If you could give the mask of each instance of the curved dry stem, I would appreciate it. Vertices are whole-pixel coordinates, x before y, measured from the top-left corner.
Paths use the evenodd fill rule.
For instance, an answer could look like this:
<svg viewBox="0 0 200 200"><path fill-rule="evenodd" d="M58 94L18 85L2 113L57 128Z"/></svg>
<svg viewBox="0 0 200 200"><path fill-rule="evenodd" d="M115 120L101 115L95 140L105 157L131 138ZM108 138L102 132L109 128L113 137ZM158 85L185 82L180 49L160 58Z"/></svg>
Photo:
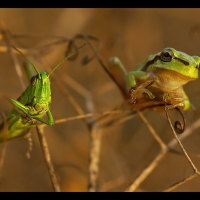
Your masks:
<svg viewBox="0 0 200 200"><path fill-rule="evenodd" d="M176 133L176 131L175 131L170 118L168 113L168 109L166 107L165 109L166 115L172 131L174 136L176 139L181 149L185 155L185 156L187 159L189 163L193 169L195 173L198 173L198 169L197 168L189 156L180 140L179 139Z"/></svg>

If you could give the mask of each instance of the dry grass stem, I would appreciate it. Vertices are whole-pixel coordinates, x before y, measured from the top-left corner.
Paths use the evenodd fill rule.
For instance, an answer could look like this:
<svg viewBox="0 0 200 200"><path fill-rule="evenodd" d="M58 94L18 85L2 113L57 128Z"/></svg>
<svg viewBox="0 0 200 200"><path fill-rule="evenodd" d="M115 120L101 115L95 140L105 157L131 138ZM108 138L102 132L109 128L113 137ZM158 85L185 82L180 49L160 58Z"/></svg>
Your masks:
<svg viewBox="0 0 200 200"><path fill-rule="evenodd" d="M10 54L11 58L11 59L13 63L19 79L21 86L23 90L27 87L26 86L23 80L23 73L20 65L18 60L16 56L13 52L11 41L11 38L8 32L6 31L2 31L3 35L4 35L4 39L6 43L8 52Z"/></svg>
<svg viewBox="0 0 200 200"><path fill-rule="evenodd" d="M55 124L65 123L66 122L75 120L88 118L97 116L101 116L114 115L120 113L125 112L127 111L121 110L116 110L112 111L112 110L110 111L106 111L102 113L88 113L80 115L69 117L61 119L55 120ZM40 124L37 126L44 127L49 126L45 124Z"/></svg>
<svg viewBox="0 0 200 200"><path fill-rule="evenodd" d="M106 182L104 183L103 184L100 188L99 191L105 192L110 191L115 188L123 184L126 180L127 179L123 176L121 176L119 177L114 179Z"/></svg>
<svg viewBox="0 0 200 200"><path fill-rule="evenodd" d="M92 98L90 91L89 91L85 88L79 83L71 77L66 75L63 75L63 80L66 84L72 88L85 99L85 101L86 109L90 112L92 112L94 110L94 106Z"/></svg>
<svg viewBox="0 0 200 200"><path fill-rule="evenodd" d="M200 128L200 118L198 119L190 125L190 127L186 129L186 130L183 132L184 133L179 136L179 140L183 141L185 139L193 133L194 133L194 131L198 128ZM172 149L173 148L178 144L176 143L178 143L176 139L174 138L168 145L168 147Z"/></svg>
<svg viewBox="0 0 200 200"><path fill-rule="evenodd" d="M102 130L96 122L92 127L90 134L90 144L89 165L89 174L88 187L88 191L91 192L96 192L97 190L97 181L99 169L99 161L101 149L101 142L102 134L103 134Z"/></svg>
<svg viewBox="0 0 200 200"><path fill-rule="evenodd" d="M161 149L166 149L166 145L158 135L155 130L151 125L143 114L142 112L138 111L137 113L144 123L148 129L152 136L158 143L160 145Z"/></svg>
<svg viewBox="0 0 200 200"><path fill-rule="evenodd" d="M156 136L157 140L161 147L161 151L160 152L155 158L142 172L134 181L128 188L126 191L131 192L136 191L137 189L141 184L151 173L156 167L165 155L178 144L178 142L176 138L174 138L166 145L161 145L159 138L156 133L155 131L152 131L152 127L147 120L140 115L142 120L144 120L144 121L152 135ZM191 134L198 128L200 127L200 119L198 119L189 127L191 128L186 129L182 135L180 135L180 139L178 140L182 140L186 138ZM170 190L172 190L185 183L189 180L196 177L192 175L191 177L178 183L172 186ZM196 172L195 174L197 174Z"/></svg>
<svg viewBox="0 0 200 200"><path fill-rule="evenodd" d="M189 163L193 169L195 173L198 173L198 171L197 167L196 167L191 159L187 153L184 147L178 137L175 130L174 129L173 125L169 116L167 108L165 108L166 115L171 128L175 138L176 138L177 141L181 149L185 155L185 156L187 159Z"/></svg>
<svg viewBox="0 0 200 200"><path fill-rule="evenodd" d="M77 102L73 96L72 98L72 94L71 96L69 92L66 88L66 87L63 86L62 83L61 83L55 79L54 80L57 86L62 93L67 99L68 101L73 107L78 114L84 114L84 111L81 107Z"/></svg>
<svg viewBox="0 0 200 200"><path fill-rule="evenodd" d="M142 172L134 181L126 190L126 192L131 192L136 191L136 190L140 185L151 173L159 163L165 155L167 151L167 147L166 145L158 135L155 130L152 126L148 121L144 115L139 111L137 111L137 113L144 123L155 140L157 141L161 148L161 151L154 159Z"/></svg>
<svg viewBox="0 0 200 200"><path fill-rule="evenodd" d="M141 173L134 181L125 191L128 192L133 192L137 190L137 189L140 185L151 173L159 163L164 157L166 153L166 149L164 152L164 150L160 152L154 159Z"/></svg>
<svg viewBox="0 0 200 200"><path fill-rule="evenodd" d="M1 45L0 48L0 52L3 53L8 52L8 47L6 46ZM28 50L27 49L18 47L18 48L23 54L27 54L28 52ZM13 53L18 55L19 53L13 49L11 50L12 52Z"/></svg>
<svg viewBox="0 0 200 200"><path fill-rule="evenodd" d="M171 186L165 190L163 191L166 192L170 192L174 190L178 187L182 185L195 178L200 175L199 173L195 173L191 175L184 179L180 181L179 181Z"/></svg>
<svg viewBox="0 0 200 200"><path fill-rule="evenodd" d="M50 154L48 147L48 146L45 136L44 137L43 127L36 127L37 132L40 144L44 157L46 165L48 169L49 174L52 185L55 192L59 192L61 191L60 186L57 179L54 168L52 162Z"/></svg>

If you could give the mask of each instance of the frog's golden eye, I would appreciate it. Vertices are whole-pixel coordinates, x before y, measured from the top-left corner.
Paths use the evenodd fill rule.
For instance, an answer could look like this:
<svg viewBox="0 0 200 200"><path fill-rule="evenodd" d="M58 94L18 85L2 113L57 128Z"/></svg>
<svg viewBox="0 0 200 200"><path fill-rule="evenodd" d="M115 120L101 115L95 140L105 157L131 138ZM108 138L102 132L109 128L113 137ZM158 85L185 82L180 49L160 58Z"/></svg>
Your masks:
<svg viewBox="0 0 200 200"><path fill-rule="evenodd" d="M35 85L37 77L35 76L34 75L31 79L31 84L34 85Z"/></svg>
<svg viewBox="0 0 200 200"><path fill-rule="evenodd" d="M165 51L161 52L160 57L161 60L165 62L170 62L172 60L173 56L173 52L168 50L163 50Z"/></svg>

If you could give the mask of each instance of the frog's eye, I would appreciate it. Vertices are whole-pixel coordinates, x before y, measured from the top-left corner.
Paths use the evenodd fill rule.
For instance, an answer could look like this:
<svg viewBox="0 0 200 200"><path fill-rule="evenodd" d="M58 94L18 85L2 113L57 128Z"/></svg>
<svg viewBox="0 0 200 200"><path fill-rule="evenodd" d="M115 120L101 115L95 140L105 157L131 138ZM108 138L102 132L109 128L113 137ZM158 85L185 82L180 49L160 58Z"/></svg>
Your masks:
<svg viewBox="0 0 200 200"><path fill-rule="evenodd" d="M171 51L163 50L165 51L161 52L160 57L161 60L165 62L170 62L172 60L173 56L173 52Z"/></svg>
<svg viewBox="0 0 200 200"><path fill-rule="evenodd" d="M35 85L37 77L35 76L34 75L31 79L31 84L34 85Z"/></svg>

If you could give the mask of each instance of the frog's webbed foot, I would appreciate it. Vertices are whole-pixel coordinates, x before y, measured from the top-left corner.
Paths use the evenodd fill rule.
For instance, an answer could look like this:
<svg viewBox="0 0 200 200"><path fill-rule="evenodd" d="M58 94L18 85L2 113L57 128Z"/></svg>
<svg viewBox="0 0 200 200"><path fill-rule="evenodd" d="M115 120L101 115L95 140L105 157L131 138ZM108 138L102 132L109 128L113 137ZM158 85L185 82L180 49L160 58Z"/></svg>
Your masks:
<svg viewBox="0 0 200 200"><path fill-rule="evenodd" d="M169 110L181 107L184 107L184 103L182 102L180 103L179 103L172 105L166 105L165 108Z"/></svg>
<svg viewBox="0 0 200 200"><path fill-rule="evenodd" d="M152 85L154 81L152 80L148 81L146 81L138 86L134 86L129 89L129 103L134 104L137 102L137 98L142 98L140 97L144 94L146 94L151 100L155 98L155 97L152 92L148 89L147 88Z"/></svg>
<svg viewBox="0 0 200 200"><path fill-rule="evenodd" d="M182 108L182 109L184 108L186 103L187 103L187 99L186 101L183 97L176 96L175 94L169 94L167 93L163 95L163 101L166 103L165 108L169 110L172 109L178 108Z"/></svg>

